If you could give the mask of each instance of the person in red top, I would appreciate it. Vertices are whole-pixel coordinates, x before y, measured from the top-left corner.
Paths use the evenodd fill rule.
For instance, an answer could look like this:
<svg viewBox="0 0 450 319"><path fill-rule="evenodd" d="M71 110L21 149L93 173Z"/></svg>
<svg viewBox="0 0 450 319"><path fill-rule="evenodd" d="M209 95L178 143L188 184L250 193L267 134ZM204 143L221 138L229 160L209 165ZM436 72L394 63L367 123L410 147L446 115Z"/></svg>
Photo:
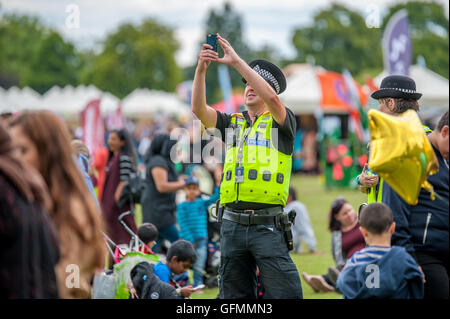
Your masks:
<svg viewBox="0 0 450 319"><path fill-rule="evenodd" d="M303 278L313 289L316 292L320 291L325 292L335 291L336 283L340 272L345 264L346 260L350 258L354 253L366 247L364 238L359 228L359 224L357 215L351 204L343 198L340 197L333 201L329 215L329 229L332 233L332 240L331 244L333 258L336 263L336 267L328 267L328 274L322 275L308 275L306 272L302 273Z"/></svg>
<svg viewBox="0 0 450 319"><path fill-rule="evenodd" d="M97 182L98 194L97 196L99 200L101 200L105 178L106 172L106 165L107 167L109 153L108 148L104 147L102 147L95 151L94 157L94 161L93 166L97 172Z"/></svg>

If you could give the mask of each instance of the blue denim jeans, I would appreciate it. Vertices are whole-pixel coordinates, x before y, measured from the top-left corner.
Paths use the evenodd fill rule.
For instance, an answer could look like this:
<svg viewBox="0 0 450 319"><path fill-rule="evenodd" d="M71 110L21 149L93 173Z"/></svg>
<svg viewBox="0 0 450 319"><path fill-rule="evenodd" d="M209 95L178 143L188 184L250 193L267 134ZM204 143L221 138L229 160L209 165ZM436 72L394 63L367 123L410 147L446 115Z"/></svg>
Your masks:
<svg viewBox="0 0 450 319"><path fill-rule="evenodd" d="M199 286L197 285L203 284L203 274L205 269L205 265L207 260L207 250L208 238L206 237L201 237L196 239L194 244L195 246L197 256L197 260L195 264L193 266L193 273L194 287Z"/></svg>

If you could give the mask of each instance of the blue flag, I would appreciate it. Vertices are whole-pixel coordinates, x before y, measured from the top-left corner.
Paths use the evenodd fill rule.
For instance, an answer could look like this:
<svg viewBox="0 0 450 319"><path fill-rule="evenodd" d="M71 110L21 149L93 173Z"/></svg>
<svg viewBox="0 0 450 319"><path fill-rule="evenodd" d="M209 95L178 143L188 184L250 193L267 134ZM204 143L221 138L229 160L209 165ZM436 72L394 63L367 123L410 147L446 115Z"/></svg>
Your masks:
<svg viewBox="0 0 450 319"><path fill-rule="evenodd" d="M385 70L391 75L409 75L409 69L412 59L412 47L408 22L407 11L403 9L397 12L392 16L387 24L383 37L383 54Z"/></svg>
<svg viewBox="0 0 450 319"><path fill-rule="evenodd" d="M234 112L234 107L235 107L233 102L232 93L231 81L229 75L228 69L226 65L219 65L218 68L218 76L223 98L225 105L225 113L229 114Z"/></svg>

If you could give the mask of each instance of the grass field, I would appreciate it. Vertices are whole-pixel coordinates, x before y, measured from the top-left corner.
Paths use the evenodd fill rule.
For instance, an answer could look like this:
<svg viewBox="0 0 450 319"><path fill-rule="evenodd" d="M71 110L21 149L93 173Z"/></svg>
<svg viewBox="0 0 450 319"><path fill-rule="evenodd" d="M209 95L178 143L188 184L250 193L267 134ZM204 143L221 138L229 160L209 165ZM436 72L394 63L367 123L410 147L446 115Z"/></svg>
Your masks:
<svg viewBox="0 0 450 319"><path fill-rule="evenodd" d="M321 176L297 176L292 176L291 183L297 190L298 199L306 205L314 230L318 244L316 249L325 253L319 255L303 254L296 254L292 253L291 257L297 266L299 273L306 272L309 274L326 274L328 266L335 265L331 254L331 233L327 230L328 213L332 202L337 196L342 196L346 199L357 209L360 204L365 201L367 197L363 194L356 190L344 189L340 189L326 190ZM306 299L339 299L342 297L337 293L315 293L302 279L303 297ZM192 298L197 299L211 299L216 298L218 291L217 287L214 289L205 289L202 294L193 293ZM141 220L139 212L137 212L136 217L137 223L140 224Z"/></svg>

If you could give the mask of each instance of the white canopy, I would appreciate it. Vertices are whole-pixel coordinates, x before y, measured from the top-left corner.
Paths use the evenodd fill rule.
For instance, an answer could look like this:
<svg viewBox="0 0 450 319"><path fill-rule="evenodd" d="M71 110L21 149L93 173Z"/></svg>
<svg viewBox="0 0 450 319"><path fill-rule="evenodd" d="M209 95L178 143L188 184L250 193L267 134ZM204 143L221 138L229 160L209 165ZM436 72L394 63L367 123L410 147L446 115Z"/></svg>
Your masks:
<svg viewBox="0 0 450 319"><path fill-rule="evenodd" d="M122 100L122 111L124 115L151 114L157 113L174 114L178 114L183 115L190 114L190 109L188 105L180 100L180 99L176 94L160 91L150 90L145 88L143 89L136 89Z"/></svg>
<svg viewBox="0 0 450 319"><path fill-rule="evenodd" d="M409 75L416 83L416 87L417 91L423 94L419 102L422 111L432 108L444 108L449 106L449 80L426 68L416 65L412 65L409 71ZM379 87L383 78L389 74L385 71L384 71L374 78L374 83Z"/></svg>
<svg viewBox="0 0 450 319"><path fill-rule="evenodd" d="M2 87L0 90L0 112L15 112L24 109L35 109L40 103L40 95L35 91L29 87L25 87L22 89L14 86L5 91Z"/></svg>
<svg viewBox="0 0 450 319"><path fill-rule="evenodd" d="M56 113L64 115L76 115L83 109L90 100L102 97L103 92L94 86L92 85L87 86L81 85L75 88L69 85L62 88L54 86L42 96L40 108L49 109Z"/></svg>
<svg viewBox="0 0 450 319"><path fill-rule="evenodd" d="M322 67L309 65L310 64L291 64L284 69L284 72L287 76L287 86L285 91L279 95L285 106L292 110L296 115L305 114L311 114L320 110L320 103L322 95L321 88L317 73L324 70Z"/></svg>
<svg viewBox="0 0 450 319"><path fill-rule="evenodd" d="M119 98L108 92L104 92L92 85L86 86L82 85L75 87L68 85L63 88L55 85L42 95L27 87L21 89L16 87L12 87L7 90L0 88L0 112L15 112L27 109L35 110L40 109L48 109L63 116L77 116L87 104L91 100L101 98L100 108L104 115L113 113L121 103L122 111L124 115L154 114L160 113L167 114L175 114L186 115L191 114L190 107L178 97L176 93L171 93L146 89L136 89L121 101Z"/></svg>

